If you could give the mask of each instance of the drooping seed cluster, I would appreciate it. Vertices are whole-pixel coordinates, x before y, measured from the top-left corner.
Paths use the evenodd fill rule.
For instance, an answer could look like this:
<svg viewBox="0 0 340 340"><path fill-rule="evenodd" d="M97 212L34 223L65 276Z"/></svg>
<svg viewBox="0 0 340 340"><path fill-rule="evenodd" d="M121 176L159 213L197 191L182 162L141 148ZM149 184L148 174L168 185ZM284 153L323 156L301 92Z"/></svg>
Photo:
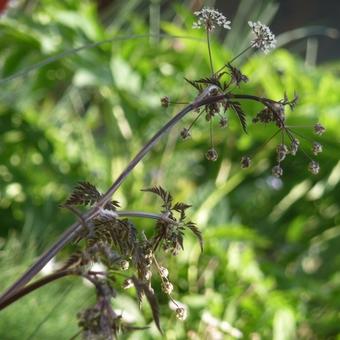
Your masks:
<svg viewBox="0 0 340 340"><path fill-rule="evenodd" d="M226 98L231 94L230 98L235 98L230 89L232 84L238 87L243 83L248 82L249 78L229 62L223 67L228 70L223 72L218 72L209 77L193 81L186 80L200 92L193 103L195 104L201 100L218 96L225 95L225 98L212 101L195 110L198 114L192 123L188 128L183 128L180 134L183 139L191 137L190 130L196 121L205 113L205 120L210 123L210 147L206 153L206 158L210 161L216 161L218 158L218 153L213 144L213 117L219 116L219 126L224 127L228 126L228 122L227 110L236 113L244 131L247 132L247 126L246 115L239 101ZM286 159L287 155L295 156L300 148L300 142L296 135L300 136L287 125L286 118L285 107L288 105L292 111L295 107L299 96L295 94L293 100L289 100L285 92L283 99L278 101L260 97L246 95L245 98L252 99L264 104L264 108L252 119L252 123L260 123L265 124L274 123L279 129L270 139L279 133L281 134L281 143L277 145L276 152L276 159L277 163L272 169L272 174L276 177L281 177L283 174L283 169L281 163ZM254 47L260 49L267 54L276 44L275 36L268 27L260 22L253 22L249 21L248 23L252 31L255 36L251 43L250 47ZM194 25L195 28L204 27L208 32L213 30L216 25L222 26L226 22L226 18L216 11L205 8L198 12L195 12L199 19ZM310 159L308 166L308 170L313 174L317 174L320 169L319 164L308 156L304 150L301 151ZM247 155L242 157L241 162L241 168L249 168L251 164L251 157ZM315 156L322 152L322 145L317 142L313 142L312 147L312 152ZM314 131L317 135L321 135L325 132L325 128L318 122L314 127ZM229 81L223 81L221 80L224 75L229 75ZM283 142L286 135L290 144Z"/></svg>
<svg viewBox="0 0 340 340"><path fill-rule="evenodd" d="M276 177L282 177L283 173L283 169L281 164L285 159L288 155L295 156L300 148L300 143L299 139L293 136L294 132L293 130L284 125L282 129L279 130L279 132L287 134L290 140L290 144L289 146L283 143L278 144L276 150L276 154L277 164L272 169L272 175ZM317 175L320 171L320 167L318 162L312 159L311 158L308 165L308 169L313 175ZM323 151L322 145L318 142L314 141L311 149L312 153L316 156ZM246 168L250 166L251 160L250 156L243 156L241 160L241 167ZM319 135L325 132L325 128L318 122L314 127L314 132ZM309 157L304 150L303 153Z"/></svg>
<svg viewBox="0 0 340 340"><path fill-rule="evenodd" d="M260 111L252 120L253 124L260 123L265 124L274 123L279 129L272 136L267 143L280 132L281 136L281 143L277 145L276 152L276 156L277 164L272 169L273 176L280 177L283 175L283 169L281 164L288 155L295 156L300 148L300 142L296 135L300 136L288 125L286 121L285 106L289 106L292 110L296 105L298 97L296 95L290 102L285 94L283 99L277 102L270 100L260 100L265 103L265 108ZM310 159L310 163L308 165L308 170L314 175L318 174L320 169L319 164L308 156L304 150L301 151ZM322 152L322 146L319 142L313 141L311 151L315 156ZM314 134L321 135L325 132L325 129L319 122L313 126ZM250 156L244 156L241 160L241 167L245 168L250 166ZM285 135L290 142L289 146L284 141Z"/></svg>

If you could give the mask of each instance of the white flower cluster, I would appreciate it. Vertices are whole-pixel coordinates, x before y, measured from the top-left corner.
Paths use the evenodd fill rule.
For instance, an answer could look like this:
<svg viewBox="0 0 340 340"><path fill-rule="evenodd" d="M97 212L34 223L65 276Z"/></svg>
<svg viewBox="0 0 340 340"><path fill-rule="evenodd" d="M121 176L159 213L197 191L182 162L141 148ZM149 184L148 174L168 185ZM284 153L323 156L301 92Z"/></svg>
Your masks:
<svg viewBox="0 0 340 340"><path fill-rule="evenodd" d="M257 22L253 22L249 21L248 23L253 32L255 36L255 39L251 41L251 44L260 49L265 53L267 54L271 49L275 48L276 44L276 41L275 36L271 31L268 26L267 26L263 24L259 21Z"/></svg>
<svg viewBox="0 0 340 340"><path fill-rule="evenodd" d="M203 8L202 10L194 12L194 13L198 18L197 22L194 22L193 27L194 29L198 29L203 27L207 29L210 33L212 31L216 28L216 26L222 27L226 29L231 29L230 25L232 21L228 21L226 17L221 13L216 10L208 8Z"/></svg>

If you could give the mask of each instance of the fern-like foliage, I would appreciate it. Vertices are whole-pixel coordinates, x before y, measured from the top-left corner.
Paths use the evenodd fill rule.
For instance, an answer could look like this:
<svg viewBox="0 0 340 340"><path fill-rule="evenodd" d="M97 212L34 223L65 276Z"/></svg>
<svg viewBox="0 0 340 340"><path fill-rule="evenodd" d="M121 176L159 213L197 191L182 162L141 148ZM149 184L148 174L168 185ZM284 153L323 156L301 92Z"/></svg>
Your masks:
<svg viewBox="0 0 340 340"><path fill-rule="evenodd" d="M242 73L241 70L235 67L230 64L227 64L226 66L229 72L230 77L231 79L231 83L234 83L238 88L242 82L246 83L249 80L247 76Z"/></svg>
<svg viewBox="0 0 340 340"><path fill-rule="evenodd" d="M101 195L100 193L95 186L88 182L80 182L73 190L70 195L68 199L66 200L65 205L69 205L73 206L80 205L88 205L92 206L93 205L100 199Z"/></svg>
<svg viewBox="0 0 340 340"><path fill-rule="evenodd" d="M247 126L246 115L243 110L240 103L238 102L228 102L228 104L236 114L239 119L240 122L243 130L246 134L247 132Z"/></svg>
<svg viewBox="0 0 340 340"><path fill-rule="evenodd" d="M66 206L92 206L96 204L102 197L102 195L95 186L88 182L79 182L77 186L74 188L69 197L64 204ZM119 207L119 201L111 201L106 204L105 209L114 210Z"/></svg>
<svg viewBox="0 0 340 340"><path fill-rule="evenodd" d="M160 186L142 190L153 193L161 199L161 214L155 225L154 232L149 238L128 219L119 218L118 203L114 201L108 203L104 209L98 210L98 214L90 220L84 221L76 206L95 206L103 196L95 186L87 182L80 182L63 205L78 216L83 226L78 237L78 241L85 239L83 251L77 251L69 257L60 270L69 270L90 280L95 286L97 291L97 303L79 314L79 324L85 334L90 334L95 337L106 336L110 334L112 339L117 337L120 331L128 329L129 325L123 323L120 316L113 311L110 300L115 297L117 285L120 280L116 278L117 274L123 270L126 278L121 288L135 286L138 302L141 303L143 298L147 300L150 306L153 318L157 328L161 331L158 302L152 286L152 277L155 271L161 278L163 291L171 297L173 286L168 277L168 269L159 266L156 258L158 249L176 256L183 249L184 233L188 228L198 239L202 249L203 245L201 233L195 224L187 219L186 212L190 205L182 202L174 202L172 195ZM102 271L91 271L92 263L102 263L106 269ZM78 247L82 245L79 241ZM99 327L98 323L103 323Z"/></svg>
<svg viewBox="0 0 340 340"><path fill-rule="evenodd" d="M167 212L171 210L172 204L173 199L170 193L166 191L160 186L158 187L154 187L146 189L142 189L142 191L146 192L150 192L155 194L159 196L162 200L163 202L162 207L165 209L161 212Z"/></svg>
<svg viewBox="0 0 340 340"><path fill-rule="evenodd" d="M203 250L203 240L201 232L198 228L194 222L190 221L184 224L185 228L187 228L191 230L198 239L200 244L201 250L202 252Z"/></svg>
<svg viewBox="0 0 340 340"><path fill-rule="evenodd" d="M144 189L143 191L151 192L159 196L163 201L162 208L163 208L162 212L173 222L169 222L164 220L159 220L156 225L155 234L153 240L153 249L156 250L161 244L164 250L170 252L174 255L177 255L179 251L184 249L183 242L183 237L185 229L191 230L198 239L200 243L201 249L203 249L203 242L201 233L193 222L186 222L186 210L191 206L182 202L171 203L173 202L172 195L161 187L154 187L149 189ZM179 213L179 217L176 219L175 212Z"/></svg>
<svg viewBox="0 0 340 340"><path fill-rule="evenodd" d="M92 236L88 238L89 247L99 243L108 245L114 249L119 251L122 256L130 256L133 252L135 245L137 237L137 231L133 223L125 219L121 220L117 219L109 218L105 216L101 216L93 220L93 231Z"/></svg>

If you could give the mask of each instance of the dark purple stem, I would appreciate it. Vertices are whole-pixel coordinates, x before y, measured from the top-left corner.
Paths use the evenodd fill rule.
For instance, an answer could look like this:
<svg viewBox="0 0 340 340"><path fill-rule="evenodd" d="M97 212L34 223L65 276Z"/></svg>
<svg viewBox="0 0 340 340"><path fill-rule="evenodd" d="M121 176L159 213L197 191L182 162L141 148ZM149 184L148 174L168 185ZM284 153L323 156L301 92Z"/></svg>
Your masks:
<svg viewBox="0 0 340 340"><path fill-rule="evenodd" d="M4 309L5 308L19 299L39 288L54 281L66 276L73 275L79 275L73 270L68 269L60 271L59 271L34 282L33 283L26 286L18 289L13 293L10 295L8 295L4 298L2 300L0 304L0 310Z"/></svg>

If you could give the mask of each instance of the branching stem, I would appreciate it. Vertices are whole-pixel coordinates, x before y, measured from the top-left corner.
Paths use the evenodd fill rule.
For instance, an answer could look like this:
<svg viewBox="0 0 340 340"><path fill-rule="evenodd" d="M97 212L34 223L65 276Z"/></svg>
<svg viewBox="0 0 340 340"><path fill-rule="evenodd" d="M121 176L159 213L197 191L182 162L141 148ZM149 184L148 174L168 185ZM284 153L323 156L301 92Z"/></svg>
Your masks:
<svg viewBox="0 0 340 340"><path fill-rule="evenodd" d="M234 94L229 93L213 96L207 96L190 104L185 107L165 124L141 149L131 161L111 186L102 197L96 205L87 212L81 215L81 220L86 222L91 220L100 214L100 212L111 199L113 195L118 189L125 179L135 167L162 137L185 116L191 111L203 106L224 100L235 99L245 99L257 101L269 107L277 102L272 100L252 95L242 94ZM18 290L23 291L31 286L24 287L62 248L76 237L83 226L83 223L77 222L70 226L50 248L42 254L34 264L0 297L0 307L11 296Z"/></svg>

